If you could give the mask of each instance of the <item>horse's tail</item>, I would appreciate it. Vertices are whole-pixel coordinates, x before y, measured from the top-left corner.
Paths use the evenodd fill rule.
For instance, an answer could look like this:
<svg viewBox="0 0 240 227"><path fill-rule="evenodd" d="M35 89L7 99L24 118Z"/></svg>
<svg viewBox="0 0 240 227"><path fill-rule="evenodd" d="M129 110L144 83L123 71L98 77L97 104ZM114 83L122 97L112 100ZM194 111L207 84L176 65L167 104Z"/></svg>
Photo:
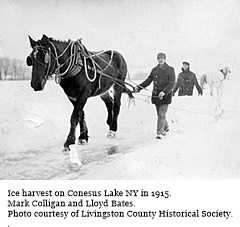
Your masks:
<svg viewBox="0 0 240 227"><path fill-rule="evenodd" d="M124 93L128 95L130 99L134 99L133 93L135 93L129 89L125 86L124 85L123 92Z"/></svg>
<svg viewBox="0 0 240 227"><path fill-rule="evenodd" d="M122 92L127 94L129 98L128 99L128 109L130 107L132 103L135 105L135 98L132 93L134 92L132 91L131 91L127 88L123 90L124 91Z"/></svg>
<svg viewBox="0 0 240 227"><path fill-rule="evenodd" d="M122 88L123 89L122 92L128 95L130 99L134 99L133 92L134 94L133 88L134 90L134 86L131 84L125 81L121 81L118 85L120 85ZM132 88L129 88L130 87Z"/></svg>
<svg viewBox="0 0 240 227"><path fill-rule="evenodd" d="M203 74L200 79L200 86L203 91L204 87L204 84L208 82L206 81L207 75L205 74Z"/></svg>
<svg viewBox="0 0 240 227"><path fill-rule="evenodd" d="M134 88L135 87L131 84L126 82L123 82L123 93L127 94L129 98L129 101L128 106L129 108L132 103L135 105L135 97L133 95L134 91L129 89L130 88L126 87L126 85L130 86L133 90Z"/></svg>
<svg viewBox="0 0 240 227"><path fill-rule="evenodd" d="M121 81L120 85L123 89L123 91L122 92L128 95L130 100L134 99L134 97L132 93L134 93L132 92L134 91L127 87L131 87L133 90L134 86L131 84L130 83L130 77L129 72L127 68L127 64L124 58L121 54L115 51L115 53L118 53L118 54L120 65L119 69L120 67L121 69L118 73L120 77L118 77L118 78L123 81ZM129 83L125 81L126 79L127 76L129 80Z"/></svg>

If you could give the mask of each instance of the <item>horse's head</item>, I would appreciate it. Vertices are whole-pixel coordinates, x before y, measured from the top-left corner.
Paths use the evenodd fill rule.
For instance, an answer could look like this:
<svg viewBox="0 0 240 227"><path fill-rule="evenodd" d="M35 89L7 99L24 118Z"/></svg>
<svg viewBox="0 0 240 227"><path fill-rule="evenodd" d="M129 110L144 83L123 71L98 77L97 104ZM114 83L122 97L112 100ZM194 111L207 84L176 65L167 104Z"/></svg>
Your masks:
<svg viewBox="0 0 240 227"><path fill-rule="evenodd" d="M40 91L44 89L47 80L50 75L51 59L51 51L50 47L49 38L45 35L43 35L42 39L37 41L34 41L29 35L29 38L30 44L33 50L32 51L28 57L27 56L26 62L28 66L32 66L32 68L31 87L36 91Z"/></svg>
<svg viewBox="0 0 240 227"><path fill-rule="evenodd" d="M230 74L228 73L232 73L231 72L229 67L225 67L219 70L223 73L224 77L225 81L226 80L228 75Z"/></svg>

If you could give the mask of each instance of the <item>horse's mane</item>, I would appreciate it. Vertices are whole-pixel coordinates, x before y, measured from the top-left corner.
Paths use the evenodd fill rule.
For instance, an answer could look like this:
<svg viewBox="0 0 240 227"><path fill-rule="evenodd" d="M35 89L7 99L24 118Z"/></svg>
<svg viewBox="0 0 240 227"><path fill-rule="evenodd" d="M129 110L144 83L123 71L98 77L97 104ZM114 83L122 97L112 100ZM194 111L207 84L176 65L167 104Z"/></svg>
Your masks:
<svg viewBox="0 0 240 227"><path fill-rule="evenodd" d="M49 38L50 41L64 44L68 44L72 41L69 39L67 41L56 39L55 39L52 37Z"/></svg>
<svg viewBox="0 0 240 227"><path fill-rule="evenodd" d="M71 38L70 40L69 38L67 41L56 39L52 38L54 37L49 37L49 40L52 42L54 42L64 46L66 46L72 42ZM85 52L86 53L92 55L93 55L103 52L103 50L99 51L92 51L88 50L86 46L82 44L82 38L79 39Z"/></svg>

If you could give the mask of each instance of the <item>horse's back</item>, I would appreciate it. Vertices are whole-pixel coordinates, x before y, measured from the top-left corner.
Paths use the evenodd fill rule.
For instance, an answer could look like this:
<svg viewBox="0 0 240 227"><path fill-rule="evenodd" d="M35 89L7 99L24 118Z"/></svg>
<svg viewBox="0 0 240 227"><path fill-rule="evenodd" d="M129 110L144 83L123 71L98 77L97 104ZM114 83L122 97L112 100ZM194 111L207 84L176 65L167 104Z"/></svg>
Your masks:
<svg viewBox="0 0 240 227"><path fill-rule="evenodd" d="M127 64L122 54L115 50L108 50L94 56L94 60L99 68L99 70L103 70L103 72L109 75L114 78L122 79L124 80L126 76L127 72Z"/></svg>
<svg viewBox="0 0 240 227"><path fill-rule="evenodd" d="M219 71L209 71L205 73L204 73L201 78L205 78L206 83L210 85L218 82L223 80L224 79L224 75Z"/></svg>
<svg viewBox="0 0 240 227"><path fill-rule="evenodd" d="M125 86L124 81L127 74L127 64L122 54L115 50L107 50L94 54L92 57L95 64L97 71L98 69L98 74L96 78L97 83L92 84L93 88L91 89L95 92L90 96L96 96L101 95L101 96L108 92L115 85L125 88Z"/></svg>

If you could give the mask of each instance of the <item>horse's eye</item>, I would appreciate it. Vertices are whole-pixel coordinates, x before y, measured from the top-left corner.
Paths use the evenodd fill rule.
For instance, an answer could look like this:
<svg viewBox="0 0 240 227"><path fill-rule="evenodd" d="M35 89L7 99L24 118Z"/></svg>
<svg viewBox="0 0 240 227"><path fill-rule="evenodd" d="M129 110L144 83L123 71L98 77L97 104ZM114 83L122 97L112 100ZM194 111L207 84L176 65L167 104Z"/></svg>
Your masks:
<svg viewBox="0 0 240 227"><path fill-rule="evenodd" d="M29 55L26 59L26 63L28 66L32 66L32 60L30 56Z"/></svg>

